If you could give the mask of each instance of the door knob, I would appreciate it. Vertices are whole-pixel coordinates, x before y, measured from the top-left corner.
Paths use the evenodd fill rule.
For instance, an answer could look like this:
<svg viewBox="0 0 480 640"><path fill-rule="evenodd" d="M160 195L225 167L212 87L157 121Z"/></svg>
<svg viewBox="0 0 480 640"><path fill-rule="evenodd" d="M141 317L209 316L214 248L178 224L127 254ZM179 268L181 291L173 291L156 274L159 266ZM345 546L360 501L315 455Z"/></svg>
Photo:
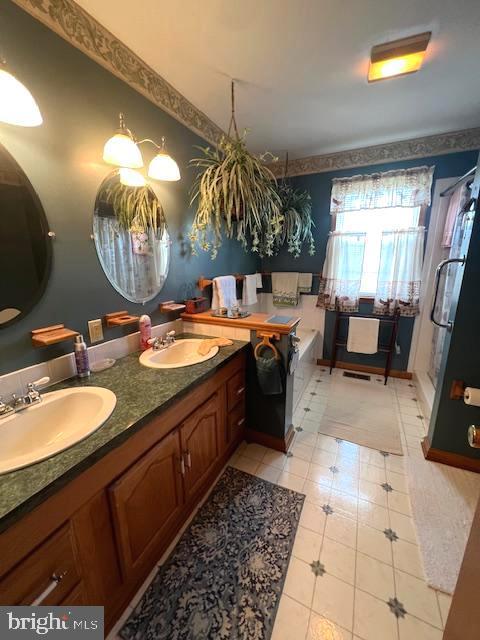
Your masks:
<svg viewBox="0 0 480 640"><path fill-rule="evenodd" d="M480 448L480 428L475 425L470 425L468 429L468 439L469 445L473 448Z"/></svg>

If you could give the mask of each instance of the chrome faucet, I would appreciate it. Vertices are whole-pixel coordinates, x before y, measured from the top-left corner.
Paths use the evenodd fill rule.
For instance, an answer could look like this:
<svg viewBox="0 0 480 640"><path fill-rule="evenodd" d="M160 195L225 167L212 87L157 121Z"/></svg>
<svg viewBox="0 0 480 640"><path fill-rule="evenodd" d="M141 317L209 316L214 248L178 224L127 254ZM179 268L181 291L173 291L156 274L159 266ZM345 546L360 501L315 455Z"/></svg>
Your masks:
<svg viewBox="0 0 480 640"><path fill-rule="evenodd" d="M42 402L42 397L37 387L46 385L50 380L50 378L46 376L27 385L27 393L22 396L12 395L11 401L8 403L4 403L0 397L0 419L4 418L15 413L22 411L33 405Z"/></svg>
<svg viewBox="0 0 480 640"><path fill-rule="evenodd" d="M154 338L148 341L154 351L162 350L166 349L170 346L175 343L175 335L176 333L174 329L162 337Z"/></svg>

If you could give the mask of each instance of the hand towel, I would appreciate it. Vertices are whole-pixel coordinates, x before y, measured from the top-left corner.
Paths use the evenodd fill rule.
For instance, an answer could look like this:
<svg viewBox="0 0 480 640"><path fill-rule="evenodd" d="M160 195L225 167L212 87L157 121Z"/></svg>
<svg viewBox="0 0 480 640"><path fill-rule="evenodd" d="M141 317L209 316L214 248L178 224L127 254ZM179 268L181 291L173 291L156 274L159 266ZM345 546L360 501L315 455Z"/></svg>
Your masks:
<svg viewBox="0 0 480 640"><path fill-rule="evenodd" d="M217 338L206 339L202 340L198 348L198 353L201 355L207 355L211 349L215 346L221 347L226 346L232 345L233 341L227 338L223 337L215 337Z"/></svg>
<svg viewBox="0 0 480 640"><path fill-rule="evenodd" d="M215 277L213 283L212 305L212 309L226 308L230 308L237 306L236 289L236 282L235 277L231 275Z"/></svg>
<svg viewBox="0 0 480 640"><path fill-rule="evenodd" d="M242 304L246 306L253 305L257 303L257 295L256 291L257 287L257 274L249 274L244 277L243 285Z"/></svg>
<svg viewBox="0 0 480 640"><path fill-rule="evenodd" d="M349 317L348 335L347 344L347 351L356 353L375 354L378 350L379 319L373 318L363 318Z"/></svg>
<svg viewBox="0 0 480 640"><path fill-rule="evenodd" d="M284 307L297 306L298 302L298 286L299 272L272 272L272 279L273 305L279 307Z"/></svg>
<svg viewBox="0 0 480 640"><path fill-rule="evenodd" d="M312 273L299 273L298 288L299 292L304 293L310 293L312 286Z"/></svg>
<svg viewBox="0 0 480 640"><path fill-rule="evenodd" d="M256 288L259 289L263 288L263 283L262 274L260 273L256 273Z"/></svg>

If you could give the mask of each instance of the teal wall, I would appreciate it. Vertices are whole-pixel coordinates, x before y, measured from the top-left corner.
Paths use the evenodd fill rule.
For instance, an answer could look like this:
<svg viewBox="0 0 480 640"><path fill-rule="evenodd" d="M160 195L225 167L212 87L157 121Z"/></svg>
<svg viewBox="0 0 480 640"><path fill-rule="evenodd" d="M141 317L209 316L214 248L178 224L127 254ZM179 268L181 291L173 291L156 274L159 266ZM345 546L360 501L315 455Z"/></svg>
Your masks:
<svg viewBox="0 0 480 640"><path fill-rule="evenodd" d="M312 197L313 218L316 226L314 232L317 250L315 256L310 256L305 252L297 259L293 258L284 250L276 256L263 261L263 269L270 271L289 271L322 272L327 240L331 222L330 215L330 198L332 179L356 175L424 165L435 165L434 180L462 175L476 164L478 151L468 151L399 162L393 162L356 168L295 177L291 179L295 187L308 190ZM414 320L410 318L400 318L397 342L401 350L400 354L394 356L392 367L401 370L407 370ZM385 354L377 354L369 356L348 353L345 349L338 348L337 360L372 366L384 366ZM329 358L335 314L327 311L325 324L324 357ZM363 304L360 311L366 313L371 312L371 305ZM313 291L318 291L318 279L315 278ZM426 225L428 228L430 209L426 216Z"/></svg>
<svg viewBox="0 0 480 640"><path fill-rule="evenodd" d="M0 124L0 142L12 154L28 176L42 203L51 228L57 236L53 243L53 268L45 294L30 314L12 326L0 329L0 374L43 361L72 350L71 343L40 349L33 349L29 335L31 329L59 323L87 334L87 320L101 317L109 312L125 309L136 315L147 312L158 322L163 319L156 310L160 300L181 299L201 274L208 276L234 272L247 273L256 270L256 259L233 241L225 243L214 263L206 253L196 258L190 255L187 233L194 213L189 208L189 190L195 173L187 164L195 154L194 145L206 145L203 140L9 1L3 0L1 15L1 47L11 69L31 91L39 104L44 120L42 127L29 129ZM165 287L156 299L143 306L127 302L110 285L101 269L91 237L93 207L98 186L111 169L102 162L103 144L117 126L118 111L126 113L127 124L140 138L149 137L159 140L165 134L170 151L180 166L182 180L176 183L154 183L164 207L173 243L170 271ZM117 337L130 330L118 328L106 330L105 339ZM0 281L9 274L0 274Z"/></svg>

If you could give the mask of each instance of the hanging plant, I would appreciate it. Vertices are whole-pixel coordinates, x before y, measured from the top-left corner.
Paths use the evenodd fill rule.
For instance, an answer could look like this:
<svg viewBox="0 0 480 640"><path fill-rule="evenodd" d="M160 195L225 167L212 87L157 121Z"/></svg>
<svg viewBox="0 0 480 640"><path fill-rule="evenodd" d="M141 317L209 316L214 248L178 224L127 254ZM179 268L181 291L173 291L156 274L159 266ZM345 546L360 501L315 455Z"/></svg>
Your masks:
<svg viewBox="0 0 480 640"><path fill-rule="evenodd" d="M201 169L193 185L191 203L197 203L197 209L191 230L190 238L194 255L197 243L203 251L210 251L212 259L216 257L224 235L228 238L235 237L245 248L263 255L273 255L276 236L280 233L282 219L280 210L281 202L276 189L276 180L272 173L260 160L248 151L245 141L246 132L240 137L235 119L234 104L234 85L232 81L232 114L227 136L221 139L217 149L199 147L204 156L190 160L192 165ZM229 137L233 128L234 136Z"/></svg>
<svg viewBox="0 0 480 640"><path fill-rule="evenodd" d="M312 205L310 194L305 190L294 189L289 183L283 182L278 185L277 191L281 200L281 211L283 220L280 234L276 237L275 246L276 252L282 246L287 245L287 251L292 254L296 259L300 256L303 246L308 246L308 253L313 256L315 253L315 242L313 236L314 223L311 214Z"/></svg>
<svg viewBox="0 0 480 640"><path fill-rule="evenodd" d="M137 187L123 184L115 179L118 175L108 179L101 190L100 197L102 201L111 206L120 228L135 233L141 233L150 228L162 236L166 228L166 220L163 208L151 187L147 185Z"/></svg>
<svg viewBox="0 0 480 640"><path fill-rule="evenodd" d="M282 246L287 245L287 251L292 254L296 259L300 256L303 246L308 244L308 249L309 255L315 255L315 242L313 236L314 223L311 214L312 205L310 193L305 190L296 189L289 183L286 180L288 169L288 152L286 156L284 178L277 186L277 192L281 201L281 207L282 221L280 233L275 237L275 254Z"/></svg>

